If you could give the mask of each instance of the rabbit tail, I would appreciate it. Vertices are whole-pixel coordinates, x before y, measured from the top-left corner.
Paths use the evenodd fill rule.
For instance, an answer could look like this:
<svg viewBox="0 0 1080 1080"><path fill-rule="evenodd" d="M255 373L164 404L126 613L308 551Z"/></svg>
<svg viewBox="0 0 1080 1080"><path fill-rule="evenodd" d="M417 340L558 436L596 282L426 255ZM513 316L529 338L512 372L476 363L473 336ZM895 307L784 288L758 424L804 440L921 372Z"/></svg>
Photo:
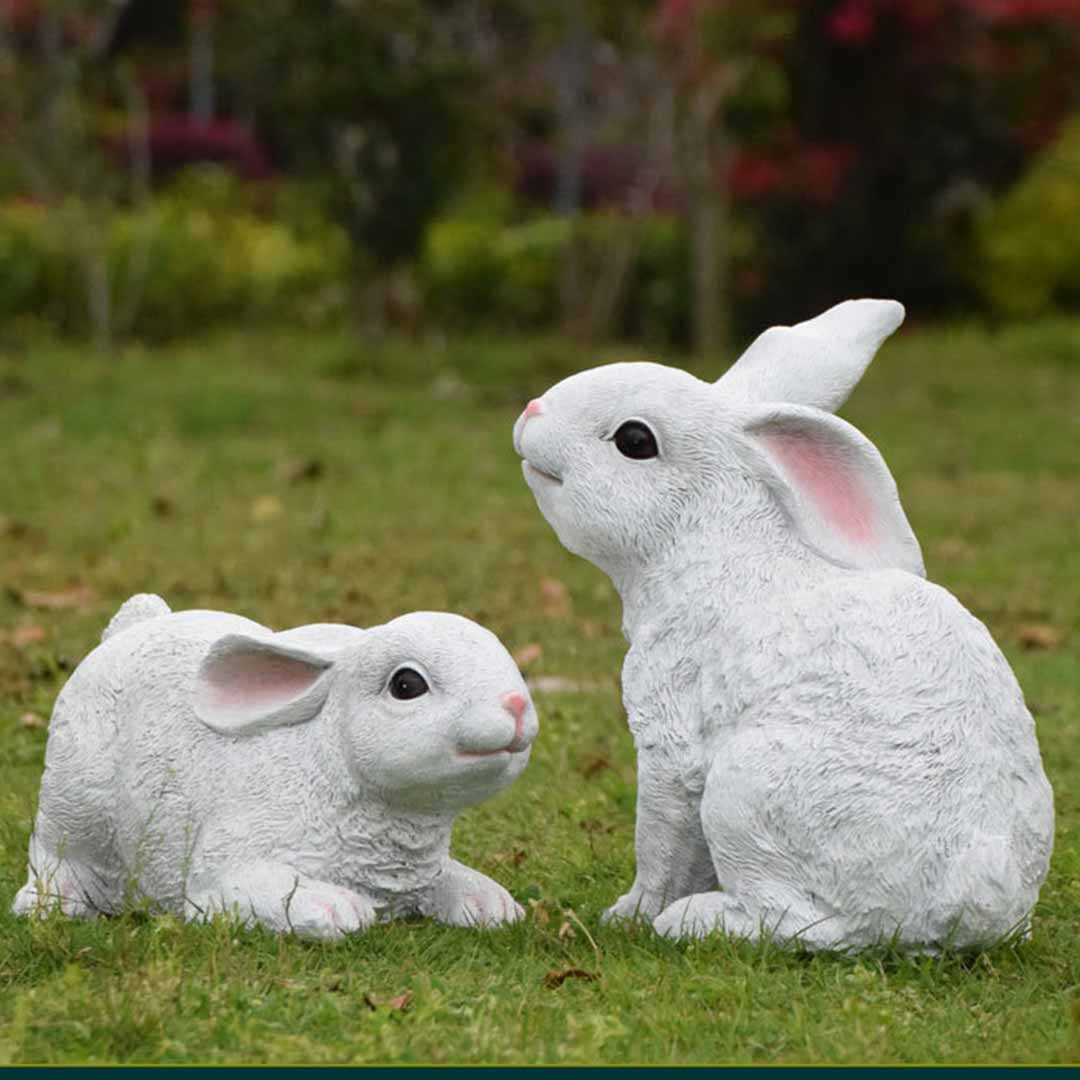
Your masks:
<svg viewBox="0 0 1080 1080"><path fill-rule="evenodd" d="M937 926L936 941L960 949L991 945L1018 934L1026 936L1029 931L1031 914L1041 882L1028 880L1007 841L1001 837L984 836L953 861L945 876L938 903L931 919Z"/></svg>
<svg viewBox="0 0 1080 1080"><path fill-rule="evenodd" d="M103 642L133 625L148 619L170 614L171 610L168 604L157 594L140 593L132 596L121 605L102 634Z"/></svg>

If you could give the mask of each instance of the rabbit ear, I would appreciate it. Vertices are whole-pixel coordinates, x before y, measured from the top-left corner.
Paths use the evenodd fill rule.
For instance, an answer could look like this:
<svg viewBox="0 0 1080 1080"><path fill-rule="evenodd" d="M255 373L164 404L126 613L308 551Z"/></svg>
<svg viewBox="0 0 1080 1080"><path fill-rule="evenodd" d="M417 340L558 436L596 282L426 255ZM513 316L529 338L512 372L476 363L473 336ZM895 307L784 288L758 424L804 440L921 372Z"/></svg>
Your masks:
<svg viewBox="0 0 1080 1080"><path fill-rule="evenodd" d="M856 569L898 568L925 577L920 547L902 509L894 480L877 448L857 430L845 421L821 411L798 406L775 405L758 408L742 425L757 458L756 469L773 491L805 543L832 562Z"/></svg>
<svg viewBox="0 0 1080 1080"><path fill-rule="evenodd" d="M884 340L904 321L904 306L892 300L859 299L842 302L813 319L789 327L777 326L764 330L714 386L731 399L746 403L779 402L811 406L833 412L846 400Z"/></svg>
<svg viewBox="0 0 1080 1080"><path fill-rule="evenodd" d="M194 706L197 717L211 729L225 735L249 735L276 727L306 722L314 718L322 707L329 689L331 661L302 648L269 638L257 638L239 634L229 634L214 642L202 663L197 674Z"/></svg>

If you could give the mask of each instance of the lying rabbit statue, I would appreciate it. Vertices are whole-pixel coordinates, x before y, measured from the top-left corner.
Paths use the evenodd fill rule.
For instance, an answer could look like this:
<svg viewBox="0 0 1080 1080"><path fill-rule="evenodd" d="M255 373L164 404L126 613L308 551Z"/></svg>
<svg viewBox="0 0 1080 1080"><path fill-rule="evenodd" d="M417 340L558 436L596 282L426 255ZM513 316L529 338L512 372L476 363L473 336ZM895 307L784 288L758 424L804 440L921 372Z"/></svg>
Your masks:
<svg viewBox="0 0 1080 1080"><path fill-rule="evenodd" d="M753 940L763 933L811 948L859 947L884 940L919 948L983 946L1027 926L1053 847L1053 808L1031 718L1013 674L985 628L949 592L925 580L920 550L881 454L858 430L831 414L847 397L884 339L902 322L903 307L888 300L844 302L806 323L766 330L715 386L678 370L644 362L615 364L572 375L529 404L515 425L514 442L539 507L565 546L607 572L622 596L628 650L623 675L625 703L638 754L637 880L607 915L649 917L665 936L702 935L716 928Z"/></svg>
<svg viewBox="0 0 1080 1080"><path fill-rule="evenodd" d="M56 907L77 917L118 911L131 894L193 919L235 909L247 921L318 938L333 938L393 915L423 914L456 926L515 921L523 912L502 886L448 857L454 813L498 792L522 773L537 729L536 715L521 675L496 636L462 616L414 612L372 629L313 624L277 634L241 616L207 611L172 613L160 597L141 595L123 605L94 651L80 664L57 700L50 727L38 815L30 845L28 882L15 898L16 914Z"/></svg>

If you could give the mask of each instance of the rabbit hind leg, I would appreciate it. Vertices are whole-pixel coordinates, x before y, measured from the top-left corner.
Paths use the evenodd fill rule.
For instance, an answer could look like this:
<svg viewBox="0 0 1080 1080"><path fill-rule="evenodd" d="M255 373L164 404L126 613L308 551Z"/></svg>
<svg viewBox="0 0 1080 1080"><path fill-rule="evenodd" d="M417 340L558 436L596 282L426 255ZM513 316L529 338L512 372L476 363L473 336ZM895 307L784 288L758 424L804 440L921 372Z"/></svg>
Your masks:
<svg viewBox="0 0 1080 1080"><path fill-rule="evenodd" d="M860 929L841 911L826 901L815 881L828 878L827 853L813 850L814 828L802 810L801 780L808 754L789 733L775 728L767 735L759 728L747 728L728 738L709 771L701 803L701 820L721 891L698 893L676 902L662 912L654 926L667 936L702 936L715 929L753 941L766 938L782 945L844 949L858 942ZM784 792L791 794L794 805L785 805Z"/></svg>
<svg viewBox="0 0 1080 1080"><path fill-rule="evenodd" d="M101 886L103 875L92 866L44 852L39 849L31 863L26 884L17 893L12 905L12 912L17 915L43 918L55 910L68 917L91 918L111 912L116 907L106 896Z"/></svg>
<svg viewBox="0 0 1080 1080"><path fill-rule="evenodd" d="M758 902L752 898L742 899L726 892L713 891L691 895L669 905L654 921L654 929L662 936L674 938L702 938L716 931L755 943L765 939L782 946L819 947L823 944L836 945L838 936L835 917L823 912L804 902L783 907ZM823 934L819 928L832 927Z"/></svg>

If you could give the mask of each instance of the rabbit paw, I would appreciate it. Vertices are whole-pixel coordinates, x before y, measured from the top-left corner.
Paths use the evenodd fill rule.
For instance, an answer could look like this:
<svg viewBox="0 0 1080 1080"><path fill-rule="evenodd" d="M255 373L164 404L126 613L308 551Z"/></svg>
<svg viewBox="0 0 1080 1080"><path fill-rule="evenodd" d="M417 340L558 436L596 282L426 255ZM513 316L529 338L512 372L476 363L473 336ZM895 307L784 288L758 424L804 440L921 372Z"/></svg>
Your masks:
<svg viewBox="0 0 1080 1080"><path fill-rule="evenodd" d="M440 878L430 904L425 905L425 912L445 924L468 927L490 927L517 921L523 917L524 911L505 888L481 873L452 861Z"/></svg>
<svg viewBox="0 0 1080 1080"><path fill-rule="evenodd" d="M187 919L206 920L219 913L234 914L247 925L260 924L276 932L291 932L302 937L326 940L334 940L367 927L376 921L376 908L369 899L348 889L301 875L287 867L271 865L241 868L221 876L199 889L189 891L185 906Z"/></svg>
<svg viewBox="0 0 1080 1080"><path fill-rule="evenodd" d="M651 922L665 907L663 895L646 890L635 883L631 890L622 896L609 908L605 910L602 916L602 922L607 923L618 921L644 921Z"/></svg>
<svg viewBox="0 0 1080 1080"><path fill-rule="evenodd" d="M312 882L297 889L286 909L288 926L297 936L325 940L333 940L366 928L376 921L376 909L369 899L349 890L322 882Z"/></svg>

